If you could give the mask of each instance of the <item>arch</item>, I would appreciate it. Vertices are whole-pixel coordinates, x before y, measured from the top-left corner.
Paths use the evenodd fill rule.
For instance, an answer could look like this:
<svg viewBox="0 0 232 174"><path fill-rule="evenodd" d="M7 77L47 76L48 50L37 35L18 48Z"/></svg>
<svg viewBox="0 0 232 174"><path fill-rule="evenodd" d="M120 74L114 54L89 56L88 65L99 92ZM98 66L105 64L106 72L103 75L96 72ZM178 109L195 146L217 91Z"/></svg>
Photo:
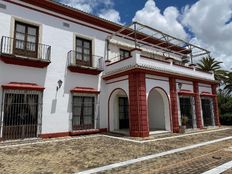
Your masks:
<svg viewBox="0 0 232 174"><path fill-rule="evenodd" d="M151 89L148 95L148 113L149 127L150 131L155 130L164 130L171 131L171 124L170 107L170 103L169 98L166 92L163 88L157 87L155 87Z"/></svg>
<svg viewBox="0 0 232 174"><path fill-rule="evenodd" d="M121 88L116 88L111 92L109 97L108 100L108 130L111 131L115 131L119 130L119 105L118 103L119 97L123 97L127 98L128 103L129 103L129 99L127 94L125 90ZM128 109L128 114L129 114L129 108ZM128 119L129 119L129 115L128 115ZM129 131L129 126L128 129ZM129 107L129 105L127 106ZM129 120L127 121L129 122Z"/></svg>

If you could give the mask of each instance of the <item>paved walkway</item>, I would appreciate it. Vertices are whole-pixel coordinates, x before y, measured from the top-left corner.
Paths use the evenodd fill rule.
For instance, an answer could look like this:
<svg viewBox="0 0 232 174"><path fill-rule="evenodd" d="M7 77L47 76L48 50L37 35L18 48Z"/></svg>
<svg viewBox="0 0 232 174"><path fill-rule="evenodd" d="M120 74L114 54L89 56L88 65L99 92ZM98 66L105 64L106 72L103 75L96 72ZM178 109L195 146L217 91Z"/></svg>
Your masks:
<svg viewBox="0 0 232 174"><path fill-rule="evenodd" d="M154 154L164 153L171 150L228 137L232 135L232 129L221 130L202 134L195 134L173 138L141 143L130 141L123 139L118 139L102 135L95 135L72 138L68 137L62 138L43 140L29 140L17 142L10 142L0 143L0 173L33 173L35 174L44 173L48 174L71 173L79 172L107 165L138 158ZM211 144L200 147L194 149L167 155L144 161L138 163L104 172L109 173L173 173L173 171L184 171L181 174L191 171L193 167L196 168L197 172L204 172L231 160L232 158L230 148L232 145L232 140L226 140L221 142ZM202 167L197 168L199 164L207 167ZM177 165L172 165L174 161ZM189 168L184 167L189 165ZM181 164L185 162L186 165ZM214 156L217 158L212 158ZM192 163L196 165L195 167Z"/></svg>

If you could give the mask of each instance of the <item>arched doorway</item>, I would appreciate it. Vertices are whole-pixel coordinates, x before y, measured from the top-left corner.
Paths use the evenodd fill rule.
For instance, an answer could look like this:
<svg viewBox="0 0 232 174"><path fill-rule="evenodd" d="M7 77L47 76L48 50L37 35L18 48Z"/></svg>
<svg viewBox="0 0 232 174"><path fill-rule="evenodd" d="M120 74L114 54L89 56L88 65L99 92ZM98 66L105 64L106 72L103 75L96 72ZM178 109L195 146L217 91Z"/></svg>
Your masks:
<svg viewBox="0 0 232 174"><path fill-rule="evenodd" d="M108 105L109 111L109 130L114 132L127 133L129 132L129 109L128 98L126 93L123 89L119 88L113 91L110 96Z"/></svg>
<svg viewBox="0 0 232 174"><path fill-rule="evenodd" d="M149 127L150 131L161 130L165 130L170 131L170 115L169 104L169 100L167 95L163 89L156 87L158 88L153 88L150 92L148 98L148 109L149 123Z"/></svg>

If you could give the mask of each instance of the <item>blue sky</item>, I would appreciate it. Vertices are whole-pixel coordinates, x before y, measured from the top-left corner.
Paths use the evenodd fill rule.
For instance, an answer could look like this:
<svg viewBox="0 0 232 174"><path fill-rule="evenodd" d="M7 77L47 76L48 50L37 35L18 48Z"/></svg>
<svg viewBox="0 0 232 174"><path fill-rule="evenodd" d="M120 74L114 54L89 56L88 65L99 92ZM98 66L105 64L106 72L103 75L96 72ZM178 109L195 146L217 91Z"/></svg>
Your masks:
<svg viewBox="0 0 232 174"><path fill-rule="evenodd" d="M216 58L218 60L224 62L223 66L228 69L232 69L232 51L231 47L232 43L232 0L56 0L62 3L87 12L114 22L122 24L129 24L134 20L157 29L174 36L185 40L209 50L211 52L211 56Z"/></svg>
<svg viewBox="0 0 232 174"><path fill-rule="evenodd" d="M146 0L114 0L115 4L115 9L120 12L121 20L124 23L131 23L132 20L135 14L138 10L143 8L145 3L146 3ZM186 5L190 5L194 4L197 0L155 0L156 4L160 9L163 13L164 9L165 9L170 6L174 6L178 8L180 10L186 6Z"/></svg>

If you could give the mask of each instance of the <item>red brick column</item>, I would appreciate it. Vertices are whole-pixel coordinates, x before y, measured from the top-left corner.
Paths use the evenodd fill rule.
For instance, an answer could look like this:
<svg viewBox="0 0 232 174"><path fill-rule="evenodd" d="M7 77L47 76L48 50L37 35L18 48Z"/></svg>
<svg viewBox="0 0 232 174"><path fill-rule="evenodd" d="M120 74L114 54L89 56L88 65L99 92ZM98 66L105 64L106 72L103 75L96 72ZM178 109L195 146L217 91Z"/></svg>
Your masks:
<svg viewBox="0 0 232 174"><path fill-rule="evenodd" d="M172 121L172 125L173 131L174 133L178 133L179 131L178 113L177 97L176 86L176 80L174 78L170 77L169 79L170 93L171 105Z"/></svg>
<svg viewBox="0 0 232 174"><path fill-rule="evenodd" d="M147 111L146 93L146 89L145 74L140 72L134 72L130 74L129 75L129 94L130 114L129 118L130 122L130 136L139 137L145 137L149 136L148 120Z"/></svg>
<svg viewBox="0 0 232 174"><path fill-rule="evenodd" d="M217 92L216 91L217 85L215 84L213 84L211 85L212 89L212 94L214 95L213 98L214 113L215 123L216 126L220 126L219 114L218 105Z"/></svg>
<svg viewBox="0 0 232 174"><path fill-rule="evenodd" d="M193 85L195 96L194 95L195 105L196 116L197 124L197 128L201 128L199 129L203 128L202 123L201 107L201 103L200 100L201 100L199 92L199 86L198 82L194 82Z"/></svg>

